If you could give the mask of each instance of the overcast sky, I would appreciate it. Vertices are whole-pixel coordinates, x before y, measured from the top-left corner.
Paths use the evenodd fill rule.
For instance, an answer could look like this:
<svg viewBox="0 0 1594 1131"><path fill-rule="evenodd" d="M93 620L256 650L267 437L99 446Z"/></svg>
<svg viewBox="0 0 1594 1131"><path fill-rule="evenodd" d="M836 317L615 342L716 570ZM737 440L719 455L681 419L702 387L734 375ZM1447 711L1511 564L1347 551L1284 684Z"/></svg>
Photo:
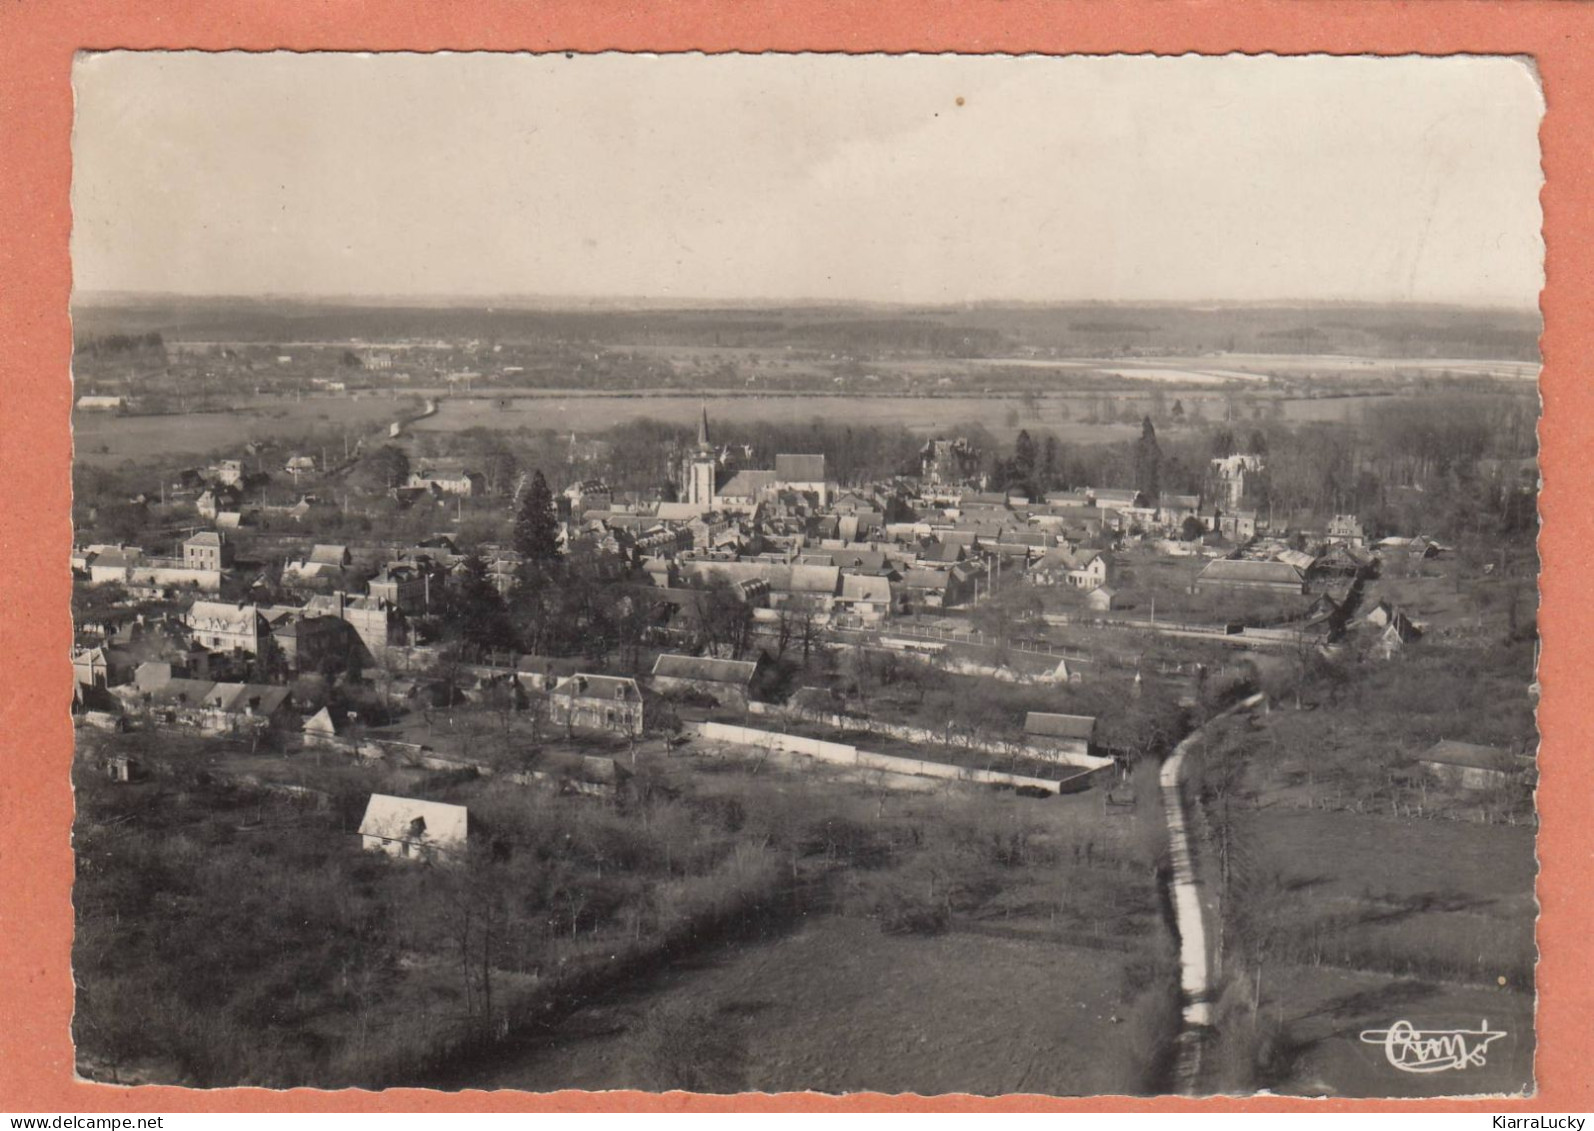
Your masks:
<svg viewBox="0 0 1594 1131"><path fill-rule="evenodd" d="M222 294L627 296L682 300L811 298L940 303L973 300L1394 300L1535 306L1542 279L1537 128L1543 105L1531 68L1513 59L752 56L270 55L126 52L78 59L73 261L79 289Z"/></svg>

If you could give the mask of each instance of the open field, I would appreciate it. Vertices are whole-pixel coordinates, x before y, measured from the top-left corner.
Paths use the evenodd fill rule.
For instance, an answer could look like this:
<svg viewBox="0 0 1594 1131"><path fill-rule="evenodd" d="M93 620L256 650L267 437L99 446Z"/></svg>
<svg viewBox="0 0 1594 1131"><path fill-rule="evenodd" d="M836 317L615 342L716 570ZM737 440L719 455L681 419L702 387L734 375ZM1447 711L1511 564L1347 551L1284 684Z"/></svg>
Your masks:
<svg viewBox="0 0 1594 1131"><path fill-rule="evenodd" d="M713 420L731 425L753 421L843 421L860 426L901 426L925 435L950 434L977 424L1007 443L1022 429L1054 433L1063 444L1111 443L1139 436L1139 423L1096 424L1087 420L1096 397L1040 396L974 396L760 395L707 392L647 392L634 394L548 393L516 395L512 392L442 400L436 415L416 425L414 431L452 431L470 427L555 429L589 433L631 420L648 419L685 426L694 424L705 404ZM1376 395L1324 398L1277 398L1286 421L1357 420L1363 411L1386 400ZM1213 421L1224 418L1223 396L1194 393L1183 397L1187 410L1197 410ZM1111 398L1120 415L1137 415L1151 410L1150 394L1114 392Z"/></svg>
<svg viewBox="0 0 1594 1131"><path fill-rule="evenodd" d="M74 459L82 464L116 464L122 461L200 455L237 447L252 439L302 436L315 431L332 432L350 429L360 433L377 430L405 411L402 398L371 395L360 397L250 398L231 411L142 416L119 416L105 413L81 412L73 413Z"/></svg>
<svg viewBox="0 0 1594 1131"><path fill-rule="evenodd" d="M1501 975L1523 989L1519 973L1532 968L1536 951L1533 934L1536 860L1532 827L1388 817L1342 812L1269 808L1255 814L1252 829L1258 855L1277 864L1288 881L1310 895L1310 906L1325 917L1343 908L1378 906L1383 910L1365 920L1378 928L1374 935L1395 961L1419 959L1419 950L1451 936L1488 937L1487 946L1469 949L1480 979L1494 984Z"/></svg>
<svg viewBox="0 0 1594 1131"><path fill-rule="evenodd" d="M1289 1091L1329 1089L1341 1095L1419 1095L1515 1091L1531 1083L1534 941L1534 836L1532 828L1273 808L1251 814L1246 824L1249 855L1276 867L1286 895L1274 911L1283 935L1276 943L1278 959L1263 966L1261 1010L1279 1021L1296 1062L1276 1088ZM1356 1033L1403 1019L1419 1028L1476 1027L1482 1019L1510 1035L1492 1050L1487 1068L1419 1077L1388 1067L1381 1048L1359 1043Z"/></svg>
<svg viewBox="0 0 1594 1131"><path fill-rule="evenodd" d="M948 860L930 867L865 861L831 876L828 896L785 925L769 925L758 937L695 953L583 1002L554 1025L531 1030L483 1060L458 1063L433 1083L443 1087L553 1089L667 1088L677 1086L695 1037L711 1031L715 1063L701 1090L942 1092L1133 1093L1154 1085L1161 1039L1169 1035L1157 1011L1171 983L1154 958L1165 941L1148 875L1121 866L1134 852L1134 818L1105 814L1095 795L1044 800L963 790L883 796L877 783L860 794L864 824L875 827L984 812L997 828L1030 829L1040 855L1032 862L970 872ZM806 791L846 782L834 766L798 768L778 759L741 760L732 753L697 744L652 765L671 783L690 787L705 805L732 805L753 783L796 806ZM945 933L887 932L873 904L888 890L921 896L958 873L955 913ZM1095 863L1082 862L1081 848L1088 843Z"/></svg>
<svg viewBox="0 0 1594 1131"><path fill-rule="evenodd" d="M629 394L574 392L525 392L507 389L476 396L454 396L440 401L438 414L412 426L410 432L446 432L472 428L593 433L628 421L648 419L687 427L695 423L705 403L716 422L844 420L862 427L900 425L924 435L951 434L978 424L1006 443L1021 429L1053 433L1064 445L1119 442L1139 435L1137 424L1087 422L1094 398L1041 395L1030 400L1016 396L946 397L727 394L723 392L648 392ZM72 417L78 462L107 466L154 456L203 455L249 439L300 435L312 430L377 430L400 413L405 399L425 389L355 397L249 398L232 411L143 416L77 412ZM1277 398L1286 421L1351 421L1386 399L1374 395L1322 398ZM1183 393L1186 410L1198 410L1209 420L1222 420L1226 403L1220 394ZM1150 394L1114 393L1111 397L1121 416L1151 410Z"/></svg>
<svg viewBox="0 0 1594 1131"><path fill-rule="evenodd" d="M876 923L849 917L820 916L805 921L787 936L677 964L643 987L591 1005L551 1035L486 1070L468 1086L527 1090L641 1088L656 1086L649 1064L658 1054L659 1018L675 1011L702 1011L729 1037L725 1069L739 1077L739 1087L755 1091L1100 1094L1135 1092L1144 1086L1135 1076L1144 1054L1134 1047L1130 1027L1112 1020L1123 1013L1121 955L1043 942L954 933L932 938L886 936Z"/></svg>
<svg viewBox="0 0 1594 1131"><path fill-rule="evenodd" d="M464 303L390 300L377 297L340 299L211 297L82 293L74 300L74 324L86 335L158 331L171 341L324 342L476 339L507 343L602 342L634 347L675 345L701 349L746 347L831 353L905 352L976 356L1043 350L1084 358L1137 352L1196 357L1272 351L1352 356L1477 357L1529 360L1535 355L1540 322L1537 310L1400 304L1208 305L1133 303L983 304L915 307L877 304L724 304L672 305L636 300L621 302L503 296Z"/></svg>
<svg viewBox="0 0 1594 1131"><path fill-rule="evenodd" d="M554 429L588 433L631 420L647 419L687 426L696 421L706 403L711 419L727 427L750 421L844 421L860 427L900 425L929 436L980 425L1005 439L1023 427L1053 430L1064 443L1106 443L1138 436L1138 427L1126 424L1096 425L1077 421L1057 403L1048 401L1031 410L1015 398L948 397L932 398L824 396L769 397L714 394L613 396L570 394L535 398L455 398L439 403L439 413L415 426L417 431L450 431L473 427Z"/></svg>
<svg viewBox="0 0 1594 1131"><path fill-rule="evenodd" d="M1287 965L1275 969L1272 978L1291 987L1287 1053L1293 1060L1290 1077L1273 1088L1287 1094L1409 1098L1520 1093L1533 1087L1534 994L1516 989L1459 985L1308 965ZM1486 1064L1465 1069L1419 1074L1399 1071L1388 1064L1383 1046L1360 1041L1361 1032L1385 1030L1398 1020L1407 1020L1420 1029L1478 1029L1484 1027L1507 1035L1488 1045Z"/></svg>
<svg viewBox="0 0 1594 1131"><path fill-rule="evenodd" d="M139 733L85 736L76 765L82 858L76 962L95 990L78 1001L80 1062L102 1079L227 1084L430 1082L445 1087L698 1086L697 1090L781 1089L1120 1092L1155 1088L1169 998L1158 900L1135 816L1105 812L1095 796L1044 801L980 789L903 793L866 783L842 789L824 773L694 749L639 748L637 790L604 800L452 772ZM498 846L466 868L413 870L361 851L353 832L369 792L430 796L468 806ZM682 1011L689 1036L703 1037L705 1010L715 1076L700 1082L670 1036ZM108 785L97 762L114 750L134 750L153 777L130 787ZM488 1010L518 1022L508 1044L460 1047ZM521 740L509 743L524 765L590 749L554 735L535 753ZM242 966L213 941L245 917L256 924ZM491 946L491 1006L482 1004L489 973L455 961L464 946ZM254 1023L266 1027L269 1058L241 1035ZM475 911L491 917L492 939L472 933ZM162 958L166 938L187 948L182 963ZM351 962L374 972L357 986L345 978ZM233 874L246 875L247 898L228 886ZM472 756L504 755L475 741Z"/></svg>

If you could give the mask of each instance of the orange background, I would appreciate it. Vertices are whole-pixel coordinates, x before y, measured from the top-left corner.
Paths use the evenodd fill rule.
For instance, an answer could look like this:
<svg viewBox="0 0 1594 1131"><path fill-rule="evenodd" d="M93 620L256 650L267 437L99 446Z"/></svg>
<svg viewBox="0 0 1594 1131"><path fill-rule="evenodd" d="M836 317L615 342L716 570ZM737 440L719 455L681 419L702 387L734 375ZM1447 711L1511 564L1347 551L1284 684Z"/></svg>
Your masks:
<svg viewBox="0 0 1594 1131"><path fill-rule="evenodd" d="M591 4L456 0L422 9L414 3L259 0L249 3L0 0L0 563L0 1109L36 1112L351 1110L1049 1110L1330 1109L1584 1111L1594 1107L1594 1078L1588 1056L1594 1020L1594 977L1587 938L1594 825L1587 810L1594 774L1586 758L1594 725L1577 673L1594 661L1594 605L1587 570L1594 492L1582 437L1594 423L1594 392L1579 370L1594 335L1594 56L1588 40L1594 8L1576 3L1349 0L1140 0L955 4L905 0L846 3L681 0ZM1548 284L1543 294L1542 555L1540 939L1538 1098L1511 1102L1231 1101L857 1096L709 1097L495 1093L128 1089L74 1082L71 1042L71 759L70 578L69 204L72 54L90 48L422 50L893 51L1148 53L1512 53L1536 58L1549 107L1541 129Z"/></svg>

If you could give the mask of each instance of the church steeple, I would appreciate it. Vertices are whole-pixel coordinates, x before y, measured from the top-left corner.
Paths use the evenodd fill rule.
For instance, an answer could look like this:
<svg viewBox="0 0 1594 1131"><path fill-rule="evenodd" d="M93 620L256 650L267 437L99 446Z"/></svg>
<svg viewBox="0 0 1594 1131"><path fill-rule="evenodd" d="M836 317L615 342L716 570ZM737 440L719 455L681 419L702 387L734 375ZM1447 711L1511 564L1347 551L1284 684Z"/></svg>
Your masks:
<svg viewBox="0 0 1594 1131"><path fill-rule="evenodd" d="M707 411L705 401L700 418L696 451L684 462L680 495L683 501L707 509L712 503L716 488L719 468L717 456L710 441Z"/></svg>

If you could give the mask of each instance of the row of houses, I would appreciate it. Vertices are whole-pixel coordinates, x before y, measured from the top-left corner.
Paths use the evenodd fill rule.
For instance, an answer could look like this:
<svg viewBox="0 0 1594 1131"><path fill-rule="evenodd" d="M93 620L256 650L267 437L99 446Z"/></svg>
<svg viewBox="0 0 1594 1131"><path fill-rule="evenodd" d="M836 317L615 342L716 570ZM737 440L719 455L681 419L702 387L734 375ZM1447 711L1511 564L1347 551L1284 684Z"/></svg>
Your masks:
<svg viewBox="0 0 1594 1131"><path fill-rule="evenodd" d="M203 530L182 541L179 556L166 557L146 553L142 548L133 546L96 544L74 549L71 562L74 573L92 585L118 584L134 591L194 590L214 593L221 589L226 570L233 564L233 547L220 532Z"/></svg>

